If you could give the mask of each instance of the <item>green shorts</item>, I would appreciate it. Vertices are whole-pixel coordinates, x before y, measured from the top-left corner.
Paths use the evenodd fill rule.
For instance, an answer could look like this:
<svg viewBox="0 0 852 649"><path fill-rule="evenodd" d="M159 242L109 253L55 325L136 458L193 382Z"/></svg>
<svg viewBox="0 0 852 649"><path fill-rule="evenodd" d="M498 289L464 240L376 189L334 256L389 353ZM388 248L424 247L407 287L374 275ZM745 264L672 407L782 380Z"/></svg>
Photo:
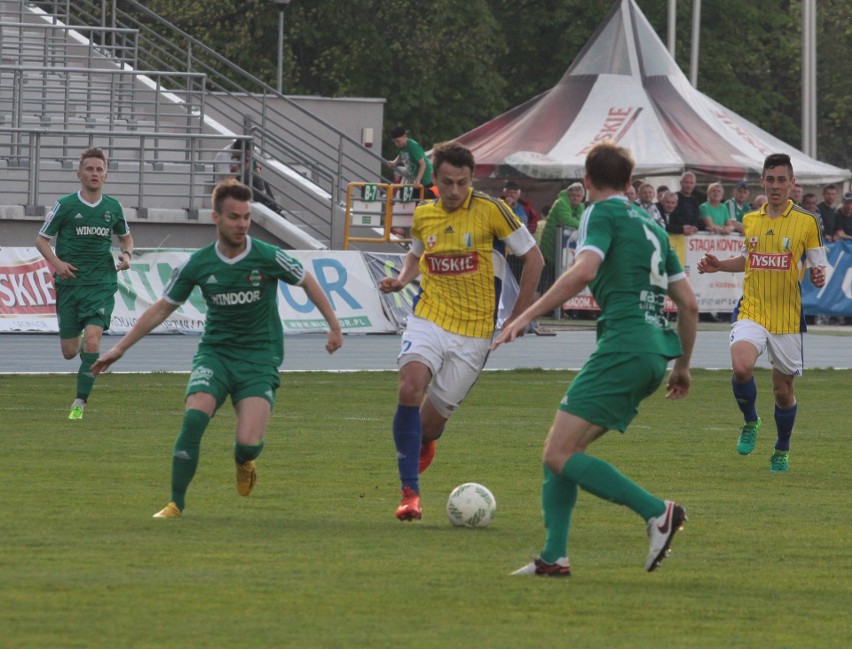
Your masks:
<svg viewBox="0 0 852 649"><path fill-rule="evenodd" d="M260 364L206 350L196 352L193 361L193 367L184 396L200 392L211 394L215 398L217 410L223 403L229 394L234 404L247 397L260 397L267 400L271 406L275 406L275 392L281 383L277 366L270 364Z"/></svg>
<svg viewBox="0 0 852 649"><path fill-rule="evenodd" d="M115 303L116 285L110 284L84 285L72 285L56 284L56 290L57 302L56 307L60 338L67 339L78 337L87 325L96 325L106 332L109 328Z"/></svg>
<svg viewBox="0 0 852 649"><path fill-rule="evenodd" d="M658 389L665 375L668 359L657 354L613 352L601 353L595 351L569 387L559 407L563 411L577 416L589 422L613 430L624 431L637 413L639 403Z"/></svg>

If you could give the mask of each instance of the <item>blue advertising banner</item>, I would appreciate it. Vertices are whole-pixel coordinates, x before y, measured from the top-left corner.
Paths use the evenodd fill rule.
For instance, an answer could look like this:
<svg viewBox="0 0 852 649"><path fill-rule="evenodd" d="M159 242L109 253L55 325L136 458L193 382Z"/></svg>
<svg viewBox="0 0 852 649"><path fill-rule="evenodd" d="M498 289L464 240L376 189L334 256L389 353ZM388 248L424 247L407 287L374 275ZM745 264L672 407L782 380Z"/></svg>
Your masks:
<svg viewBox="0 0 852 649"><path fill-rule="evenodd" d="M802 295L803 307L806 314L811 315L842 316L852 316L852 241L845 240L825 245L827 249L828 265L826 269L827 282L822 288L818 289L811 284L807 271L802 284Z"/></svg>

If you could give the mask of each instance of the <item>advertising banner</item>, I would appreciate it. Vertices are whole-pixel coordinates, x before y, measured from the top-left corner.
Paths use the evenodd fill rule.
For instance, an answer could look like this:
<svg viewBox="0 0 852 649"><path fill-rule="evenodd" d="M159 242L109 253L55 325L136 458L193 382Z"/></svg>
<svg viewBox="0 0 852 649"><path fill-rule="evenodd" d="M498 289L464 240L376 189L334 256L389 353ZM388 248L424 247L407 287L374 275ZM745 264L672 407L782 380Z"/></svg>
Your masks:
<svg viewBox="0 0 852 649"><path fill-rule="evenodd" d="M345 333L372 333L396 331L396 326L385 316L375 283L360 253L337 251L289 251L315 276L328 297ZM55 293L51 269L35 248L5 248L0 251L0 331L39 332L57 332L58 328L55 313ZM160 298L173 269L179 266L188 258L192 250L175 250L136 251L130 269L118 274L119 287L116 297L111 328L112 333L124 333L130 329L144 310ZM301 288L280 283L279 309L285 333L325 330L325 321ZM206 308L200 290L196 288L188 300L153 332L202 333L205 324Z"/></svg>
<svg viewBox="0 0 852 649"><path fill-rule="evenodd" d="M313 273L328 297L345 333L384 333L402 331L420 289L416 281L398 293L383 295L376 286L382 277L398 276L405 255L393 253L363 253L356 251L288 251ZM0 332L58 332L52 270L34 247L0 248ZM129 270L118 274L119 289L116 298L111 329L112 333L124 333L130 329L144 310L159 298L173 270L185 261L192 251L180 249L136 251ZM743 273L717 273L700 276L695 269L698 261L707 251L723 259L739 253L743 237L700 234L684 238L685 271L698 299L700 312L726 313L733 311L742 293ZM806 273L802 285L803 304L807 315L852 316L852 240L828 244L827 283L821 290L812 286ZM326 330L324 319L300 288L280 283L279 309L285 332L290 333ZM155 332L162 333L202 333L207 309L197 288L184 305L178 308ZM508 270L498 316L498 323L506 318L517 294L517 284ZM562 306L567 310L597 310L597 305L587 289ZM673 304L667 300L666 310L673 310Z"/></svg>
<svg viewBox="0 0 852 649"><path fill-rule="evenodd" d="M742 294L744 273L726 273L700 274L696 271L698 261L708 252L721 259L739 255L744 239L741 235L717 235L701 233L692 236L672 235L670 238L683 263L684 269L698 301L699 311L703 313L729 313L734 310ZM828 261L826 286L817 290L810 282L807 271L802 282L802 295L804 311L809 315L852 316L852 240L826 244ZM598 310L598 306L588 289L584 289L580 294L563 305L565 310ZM675 310L674 304L667 298L666 311Z"/></svg>

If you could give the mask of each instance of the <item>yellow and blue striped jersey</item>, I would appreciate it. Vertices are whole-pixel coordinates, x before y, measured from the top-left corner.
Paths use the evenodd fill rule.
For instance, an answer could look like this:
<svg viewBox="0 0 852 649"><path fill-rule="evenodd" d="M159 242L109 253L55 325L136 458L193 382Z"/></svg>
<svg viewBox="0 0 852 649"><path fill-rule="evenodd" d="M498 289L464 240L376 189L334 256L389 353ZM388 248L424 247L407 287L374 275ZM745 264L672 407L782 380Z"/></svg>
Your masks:
<svg viewBox="0 0 852 649"><path fill-rule="evenodd" d="M411 234L414 241L412 249L415 253L422 251L419 262L421 292L414 309L414 315L431 321L447 331L471 337L490 338L493 334L501 280L500 271L496 272L492 252L503 249L502 242L506 242L514 254L522 255L535 245L534 239L505 203L486 194L471 189L465 202L453 212L445 212L440 199L429 201L418 206L415 210Z"/></svg>
<svg viewBox="0 0 852 649"><path fill-rule="evenodd" d="M747 213L743 218L744 234L745 238L742 253L746 258L746 265L742 297L733 316L735 320L747 319L756 322L774 334L798 333L805 330L804 319L801 304L801 280L805 270L806 251L823 246L816 216L789 201L782 216L773 219L768 216L765 205L758 210Z"/></svg>

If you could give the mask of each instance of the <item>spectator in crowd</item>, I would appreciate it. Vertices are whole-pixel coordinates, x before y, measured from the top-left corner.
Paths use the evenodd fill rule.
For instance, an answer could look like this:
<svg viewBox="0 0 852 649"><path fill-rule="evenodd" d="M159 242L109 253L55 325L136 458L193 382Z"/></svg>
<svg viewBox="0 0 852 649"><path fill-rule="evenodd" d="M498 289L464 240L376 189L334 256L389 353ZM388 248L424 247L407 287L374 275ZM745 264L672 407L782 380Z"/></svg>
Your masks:
<svg viewBox="0 0 852 649"><path fill-rule="evenodd" d="M504 187L501 198L513 211L521 222L527 227L532 235L537 231L540 217L537 211L532 207L531 203L521 197L522 190L519 184L513 181L508 181ZM543 327L536 321L529 327L528 332L538 336L554 336L556 332L551 332ZM523 267L519 259L515 256L510 256L509 265L518 280L520 280L520 273Z"/></svg>
<svg viewBox="0 0 852 649"><path fill-rule="evenodd" d="M271 210L283 215L283 207L277 203L271 186L262 175L263 168L261 164L249 154L243 164L243 168L239 178L242 183L252 188L253 200L259 202ZM239 164L237 163L235 170L239 170ZM249 171L250 167L252 171L250 175Z"/></svg>
<svg viewBox="0 0 852 649"><path fill-rule="evenodd" d="M834 237L834 241L847 240L852 239L852 192L848 192L844 194L841 206L836 213Z"/></svg>
<svg viewBox="0 0 852 649"><path fill-rule="evenodd" d="M575 182L559 192L548 214L548 219L541 237L541 247L543 256L547 265L553 267L555 263L556 240L555 238L558 227L578 229L585 206L584 202L585 190L581 182Z"/></svg>
<svg viewBox="0 0 852 649"><path fill-rule="evenodd" d="M818 216L817 198L815 194L810 192L806 193L802 196L802 202L801 206L806 210L817 215ZM822 223L820 219L820 224L822 228Z"/></svg>
<svg viewBox="0 0 852 649"><path fill-rule="evenodd" d="M681 187L677 193L678 197L678 204L668 221L667 231L674 234L692 235L698 232L702 223L700 212L701 201L695 191L696 179L694 172L687 171L682 174L680 181Z"/></svg>
<svg viewBox="0 0 852 649"><path fill-rule="evenodd" d="M728 223L729 215L727 206L722 204L722 199L724 195L724 191L721 183L716 182L709 184L707 194L708 200L700 205L700 213L704 224L704 228L708 233L712 233L725 235L730 233L733 228Z"/></svg>
<svg viewBox="0 0 852 649"><path fill-rule="evenodd" d="M801 206L801 202L803 197L803 187L795 183L791 188L789 196L797 205Z"/></svg>
<svg viewBox="0 0 852 649"><path fill-rule="evenodd" d="M741 234L743 233L743 227L742 223L744 215L751 210L748 200L750 193L747 182L741 181L735 188L733 196L724 203L728 211L728 224L732 230Z"/></svg>
<svg viewBox="0 0 852 649"><path fill-rule="evenodd" d="M501 195L502 200L509 206L527 228L531 234L535 233L540 218L538 213L533 207L530 202L521 196L522 192L521 186L516 182L512 181L508 181L505 185Z"/></svg>
<svg viewBox="0 0 852 649"><path fill-rule="evenodd" d="M664 194L670 190L669 186L663 185L659 185L656 190L656 199L657 203L660 203Z"/></svg>
<svg viewBox="0 0 852 649"><path fill-rule="evenodd" d="M657 210L664 222L664 226L668 230L668 224L672 214L676 209L678 201L678 197L677 193L667 189L663 194L660 200L657 204Z"/></svg>
<svg viewBox="0 0 852 649"><path fill-rule="evenodd" d="M835 241L834 237L836 229L835 224L837 211L834 206L837 199L838 189L835 184L828 184L823 189L822 193L823 197L823 201L818 204L817 209L822 222L825 234L825 241L830 242Z"/></svg>
<svg viewBox="0 0 852 649"><path fill-rule="evenodd" d="M650 183L644 183L639 187L637 204L649 214L661 227L665 228L665 221L660 213L654 200L656 196L655 188Z"/></svg>
<svg viewBox="0 0 852 649"><path fill-rule="evenodd" d="M638 199L638 194L636 189L633 184L628 184L625 190L625 194L630 202L635 204Z"/></svg>
<svg viewBox="0 0 852 649"><path fill-rule="evenodd" d="M579 226L581 217L586 207L584 203L585 189L581 182L575 182L559 192L548 213L547 220L543 227L540 220L538 229L542 231L539 243L545 264L541 277L538 293L544 293L556 279L557 235L560 227L575 231ZM561 252L563 242L559 240L558 247Z"/></svg>
<svg viewBox="0 0 852 649"><path fill-rule="evenodd" d="M768 199L765 194L758 194L755 198L751 205L752 210L755 211L759 210L763 205L767 203Z"/></svg>
<svg viewBox="0 0 852 649"><path fill-rule="evenodd" d="M414 185L422 185L424 189L424 196L428 197L432 195L433 182L432 177L433 170L432 165L422 146L415 140L409 137L405 128L399 125L391 130L390 136L394 144L399 150L397 157L387 163L392 169L402 164L405 168L406 174Z"/></svg>
<svg viewBox="0 0 852 649"><path fill-rule="evenodd" d="M241 140L235 139L224 148L218 151L214 159L214 183L218 184L223 181L230 178L236 178L236 174L239 170L238 160L241 156L242 146ZM236 173L234 169L235 162L237 167Z"/></svg>

